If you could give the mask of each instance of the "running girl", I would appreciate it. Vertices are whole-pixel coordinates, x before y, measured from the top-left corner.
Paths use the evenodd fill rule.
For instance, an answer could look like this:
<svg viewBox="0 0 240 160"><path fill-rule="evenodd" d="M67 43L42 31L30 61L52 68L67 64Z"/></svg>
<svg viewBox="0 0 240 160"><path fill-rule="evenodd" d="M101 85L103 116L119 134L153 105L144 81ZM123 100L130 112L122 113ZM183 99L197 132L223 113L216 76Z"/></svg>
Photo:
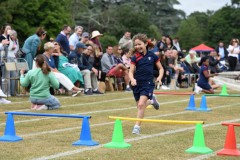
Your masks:
<svg viewBox="0 0 240 160"><path fill-rule="evenodd" d="M163 74L164 71L159 58L153 53L149 51L148 52L148 48L152 44L148 42L148 39L146 35L142 34L138 34L133 37L133 40L136 52L132 58L129 72L129 76L131 81L132 88L135 100L136 100L138 112L137 110L137 118L143 118L145 109L149 104L153 105L155 109L159 109L159 104L156 99L156 98L153 94L154 86L155 88L153 70L155 64L159 70L159 75L156 80L157 83L158 81L161 85L161 81ZM140 128L141 122L137 121L133 129L132 133L135 134L140 134Z"/></svg>

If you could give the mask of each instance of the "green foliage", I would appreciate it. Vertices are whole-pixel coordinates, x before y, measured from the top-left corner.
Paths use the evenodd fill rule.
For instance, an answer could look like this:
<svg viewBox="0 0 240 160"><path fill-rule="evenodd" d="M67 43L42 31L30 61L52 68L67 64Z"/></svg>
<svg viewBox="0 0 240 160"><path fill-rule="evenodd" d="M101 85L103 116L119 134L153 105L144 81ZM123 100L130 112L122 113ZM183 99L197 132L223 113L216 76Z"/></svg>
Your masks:
<svg viewBox="0 0 240 160"><path fill-rule="evenodd" d="M118 41L115 36L110 35L106 34L104 36L100 38L100 41L102 45L103 49L104 49L109 45L113 46L118 45ZM102 51L105 52L105 50Z"/></svg>
<svg viewBox="0 0 240 160"><path fill-rule="evenodd" d="M188 50L193 47L202 43L206 42L207 37L208 33L207 32L208 24L208 20L209 18L207 14L202 12L195 12L189 16L186 20L182 21L178 31L177 36L180 37L181 41L180 44L181 42L182 49L186 49Z"/></svg>
<svg viewBox="0 0 240 160"><path fill-rule="evenodd" d="M223 41L226 43L224 44L229 44L230 40L235 37L238 38L240 37L240 10L237 8L230 6L226 6L219 10L209 19L209 23L208 32L209 33L208 40L211 44L215 44L219 42L219 41Z"/></svg>
<svg viewBox="0 0 240 160"><path fill-rule="evenodd" d="M169 0L165 1L159 0L154 1L150 0L119 0L115 1L111 0L100 1L97 0L93 1L89 1L88 3L84 3L81 8L83 12L79 12L75 17L75 21L80 24L84 26L84 28L90 32L93 30L99 30L104 33L106 32L109 34L115 35L119 39L127 29L134 34L141 32L153 36L152 31L154 31L155 37L159 37L159 33L165 33L169 34L176 33L180 20L181 14L183 18L184 12L180 11L173 8L173 5L180 3L176 0Z"/></svg>
<svg viewBox="0 0 240 160"><path fill-rule="evenodd" d="M181 10L174 9L173 6L179 4L179 0L60 0L2 0L0 2L0 25L7 23L11 24L18 33L18 37L20 40L20 44L22 44L26 38L34 33L39 26L44 26L48 33L47 41L51 37L55 38L64 24L72 25L82 25L85 31L91 32L94 30L98 30L106 36L101 38L104 48L111 43L113 45L118 44L118 40L122 37L125 31L130 31L133 35L137 33L146 33L150 37L160 39L161 34L177 35L180 39L181 47L184 49L188 49L200 43L206 43L214 46L221 40L228 44L231 38L235 37L240 38L240 12L239 8L240 0L231 0L231 6L226 6L215 12L208 10L206 13L202 12L195 12L186 18L185 13Z"/></svg>
<svg viewBox="0 0 240 160"><path fill-rule="evenodd" d="M69 3L70 5L71 0L61 0L63 1L53 0L50 1L46 0L33 0L29 1L21 0L10 0L5 2L0 2L1 6L3 5L6 6L6 11L8 12L4 13L7 15L4 21L10 23L13 27L18 33L18 39L19 37L21 43L29 36L34 33L35 33L37 27L42 26L44 26L48 33L47 35L49 39L49 37L56 36L60 31L63 25L66 24L72 25L73 23L72 18L71 20L70 8Z"/></svg>
<svg viewBox="0 0 240 160"><path fill-rule="evenodd" d="M158 40L162 38L161 37L162 33L160 33L159 28L155 25L150 25L149 28L148 37L150 38L154 38Z"/></svg>

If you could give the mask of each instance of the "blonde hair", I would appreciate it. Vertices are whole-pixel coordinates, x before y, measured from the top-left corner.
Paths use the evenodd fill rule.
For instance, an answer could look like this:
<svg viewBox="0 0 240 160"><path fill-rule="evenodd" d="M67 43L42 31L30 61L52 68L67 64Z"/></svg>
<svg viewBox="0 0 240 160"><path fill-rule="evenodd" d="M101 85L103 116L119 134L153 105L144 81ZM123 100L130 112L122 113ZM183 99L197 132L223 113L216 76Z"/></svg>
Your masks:
<svg viewBox="0 0 240 160"><path fill-rule="evenodd" d="M190 49L189 54L193 54L196 55L196 51L192 50L191 51Z"/></svg>
<svg viewBox="0 0 240 160"><path fill-rule="evenodd" d="M44 44L44 50L47 51L52 48L54 48L54 44L50 42L48 42Z"/></svg>
<svg viewBox="0 0 240 160"><path fill-rule="evenodd" d="M17 36L17 32L15 30L11 30L10 32L10 36L18 37Z"/></svg>

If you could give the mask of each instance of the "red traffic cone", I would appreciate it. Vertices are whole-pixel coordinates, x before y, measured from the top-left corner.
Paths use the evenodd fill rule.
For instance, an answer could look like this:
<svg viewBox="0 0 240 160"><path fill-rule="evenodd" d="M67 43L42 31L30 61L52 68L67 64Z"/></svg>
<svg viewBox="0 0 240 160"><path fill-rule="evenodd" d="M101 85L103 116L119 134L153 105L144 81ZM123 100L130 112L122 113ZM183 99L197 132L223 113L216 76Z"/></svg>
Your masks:
<svg viewBox="0 0 240 160"><path fill-rule="evenodd" d="M234 125L232 124L225 124L223 125L228 125L228 129L225 142L224 149L220 150L222 151L217 152L217 155L223 155L236 156L240 156L240 151L238 150L237 149L235 134Z"/></svg>

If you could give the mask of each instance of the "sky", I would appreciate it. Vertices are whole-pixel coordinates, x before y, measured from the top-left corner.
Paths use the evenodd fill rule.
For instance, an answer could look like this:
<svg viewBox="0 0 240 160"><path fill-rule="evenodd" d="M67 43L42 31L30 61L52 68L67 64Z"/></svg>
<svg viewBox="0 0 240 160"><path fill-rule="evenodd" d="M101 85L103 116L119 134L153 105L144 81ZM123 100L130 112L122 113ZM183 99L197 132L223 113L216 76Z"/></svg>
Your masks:
<svg viewBox="0 0 240 160"><path fill-rule="evenodd" d="M187 16L191 14L191 13L195 11L206 12L208 10L213 10L215 11L221 8L227 4L228 2L229 6L231 4L231 0L177 0L179 1L181 5L178 5L174 6L174 8L183 10L186 14Z"/></svg>

